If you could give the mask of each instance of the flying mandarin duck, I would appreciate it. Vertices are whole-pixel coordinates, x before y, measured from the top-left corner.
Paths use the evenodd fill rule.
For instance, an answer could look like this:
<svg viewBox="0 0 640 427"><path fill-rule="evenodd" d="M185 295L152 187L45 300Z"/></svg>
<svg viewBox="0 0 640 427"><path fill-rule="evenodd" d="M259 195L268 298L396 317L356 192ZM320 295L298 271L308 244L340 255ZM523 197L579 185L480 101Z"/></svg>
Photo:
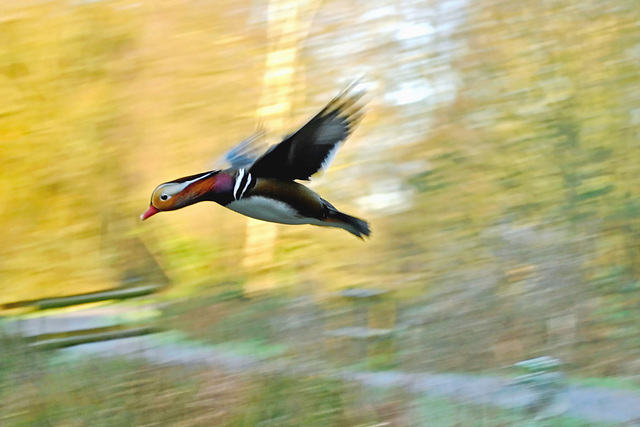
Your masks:
<svg viewBox="0 0 640 427"><path fill-rule="evenodd" d="M358 102L364 93L354 93L352 84L332 100L315 116L298 130L267 150L261 155L256 155L255 146L260 135L255 135L243 141L227 153L225 158L230 164L229 168L222 170L214 170L185 177L161 184L153 191L149 208L141 217L143 221L159 212L176 210L203 201L213 201L231 210L255 219L282 224L310 224L320 226L341 228L360 238L371 235L367 222L339 211L316 193L295 180L309 180L315 173L328 167L342 144L351 133L362 117L362 104Z"/></svg>

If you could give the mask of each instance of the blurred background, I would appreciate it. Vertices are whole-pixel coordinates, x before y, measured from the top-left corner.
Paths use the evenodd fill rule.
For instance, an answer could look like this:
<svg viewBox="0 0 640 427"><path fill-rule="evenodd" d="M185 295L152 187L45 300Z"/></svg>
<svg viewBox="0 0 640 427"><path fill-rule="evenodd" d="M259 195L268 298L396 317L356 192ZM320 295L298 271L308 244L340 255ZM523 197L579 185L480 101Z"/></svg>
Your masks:
<svg viewBox="0 0 640 427"><path fill-rule="evenodd" d="M183 341L224 347L234 354L309 367L441 372L491 373L530 357L549 356L563 360L563 370L575 378L614 377L640 389L640 174L640 10L636 0L521 0L286 1L282 0L40 1L6 0L0 3L0 186L4 195L0 210L0 304L151 284L163 288L150 299L160 310L158 324L180 333ZM420 425L426 410L403 392L388 392L373 402L335 378L295 380L207 370L187 375L175 367L151 367L140 361L91 361L51 373L49 355L15 356L29 350L15 343L14 359L0 366L7 423L18 425L84 425L90 417L59 395L83 388L109 425L313 425ZM303 124L344 87L361 75L368 90L367 114L327 172L310 185L339 209L370 221L373 237L364 243L341 230L259 223L207 202L140 222L153 189L162 182L212 169L216 160L263 123L273 143ZM433 425L474 425L458 401L451 423L447 415ZM274 415L261 406L263 395L273 396L269 409L297 395L301 400ZM73 383L74 368L98 373L99 384ZM514 425L489 410L483 410L485 425ZM353 337L360 332L390 333L369 346L369 338ZM182 398L191 412L171 412ZM29 392L20 388L37 371ZM221 402L228 412L215 417ZM325 333L347 327L343 335ZM115 389L123 400L111 401Z"/></svg>

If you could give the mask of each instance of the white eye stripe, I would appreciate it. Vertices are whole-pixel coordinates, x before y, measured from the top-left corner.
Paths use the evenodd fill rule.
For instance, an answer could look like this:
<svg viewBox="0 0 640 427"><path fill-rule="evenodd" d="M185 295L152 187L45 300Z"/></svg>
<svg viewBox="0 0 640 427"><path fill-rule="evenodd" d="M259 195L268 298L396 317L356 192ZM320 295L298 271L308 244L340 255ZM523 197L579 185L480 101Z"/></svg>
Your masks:
<svg viewBox="0 0 640 427"><path fill-rule="evenodd" d="M202 176L179 184L179 188L178 186L174 194L176 194L182 191L188 186L193 183L200 180L207 178L213 174L213 171Z"/></svg>

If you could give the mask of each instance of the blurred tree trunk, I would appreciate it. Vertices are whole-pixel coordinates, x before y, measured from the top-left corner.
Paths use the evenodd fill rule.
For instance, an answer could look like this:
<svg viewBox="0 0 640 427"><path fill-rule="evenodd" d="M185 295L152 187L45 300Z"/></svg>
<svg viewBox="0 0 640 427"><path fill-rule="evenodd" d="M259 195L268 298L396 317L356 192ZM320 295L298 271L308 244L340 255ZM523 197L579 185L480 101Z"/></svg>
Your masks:
<svg viewBox="0 0 640 427"><path fill-rule="evenodd" d="M266 128L280 135L285 134L285 118L290 114L294 80L297 63L296 59L312 23L315 12L322 2L318 0L312 0L305 2L291 2L284 0L270 0L268 8L268 51L263 82L263 89L257 113L258 122L264 124ZM274 252L277 234L277 225L248 218L244 257L244 265L247 270L258 274L252 275L244 290L248 293L254 293L275 288L275 281L269 268L274 265Z"/></svg>

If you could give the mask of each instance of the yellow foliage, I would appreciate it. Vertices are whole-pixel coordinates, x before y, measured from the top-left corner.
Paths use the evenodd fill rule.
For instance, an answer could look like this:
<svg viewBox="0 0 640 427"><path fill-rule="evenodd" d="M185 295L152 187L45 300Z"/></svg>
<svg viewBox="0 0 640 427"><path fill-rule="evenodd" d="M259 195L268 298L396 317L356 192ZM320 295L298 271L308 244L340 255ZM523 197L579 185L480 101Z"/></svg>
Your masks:
<svg viewBox="0 0 640 427"><path fill-rule="evenodd" d="M368 64L381 85L362 124L342 150L332 170L320 179L321 193L339 207L372 221L373 239L364 245L344 233L311 227L280 227L272 269L282 285L306 284L320 292L349 286L410 288L412 296L437 285L438 277L467 268L471 274L494 265L495 256L483 237L503 218L552 227L567 228L608 242L596 248L591 265L608 266L626 262L629 229L640 232L632 210L624 211L638 196L638 124L630 118L638 107L637 47L631 43L638 31L632 15L603 7L595 17L576 0L561 5L529 1L516 8L505 2L483 2L469 11L468 33L449 37L465 47L437 58L448 65L432 71L433 50L411 49L398 59L398 40L374 44L371 28L386 28L386 18L363 24L362 54L349 55L350 43L339 44L331 10L360 15L365 5L323 4L297 65L307 73L305 93L293 96L292 116L283 119L287 130L302 124L339 89L337 75L345 82L356 65ZM254 2L140 2L129 0L90 2L8 0L0 5L0 184L4 196L0 211L4 237L0 243L0 301L117 286L137 262L126 249L132 239L142 239L177 287L212 286L226 280L243 281L250 273L241 268L246 219L209 204L155 217L142 225L138 220L154 187L161 182L209 169L213 160L254 130L267 53L266 26ZM426 100L400 106L388 104L384 94L415 78L436 78L459 75L452 100L437 103ZM370 183L397 177L403 194L410 194L410 206L395 214L366 212L358 200L376 190ZM430 164L427 171L406 172L411 162ZM294 88L304 77L296 75Z"/></svg>

